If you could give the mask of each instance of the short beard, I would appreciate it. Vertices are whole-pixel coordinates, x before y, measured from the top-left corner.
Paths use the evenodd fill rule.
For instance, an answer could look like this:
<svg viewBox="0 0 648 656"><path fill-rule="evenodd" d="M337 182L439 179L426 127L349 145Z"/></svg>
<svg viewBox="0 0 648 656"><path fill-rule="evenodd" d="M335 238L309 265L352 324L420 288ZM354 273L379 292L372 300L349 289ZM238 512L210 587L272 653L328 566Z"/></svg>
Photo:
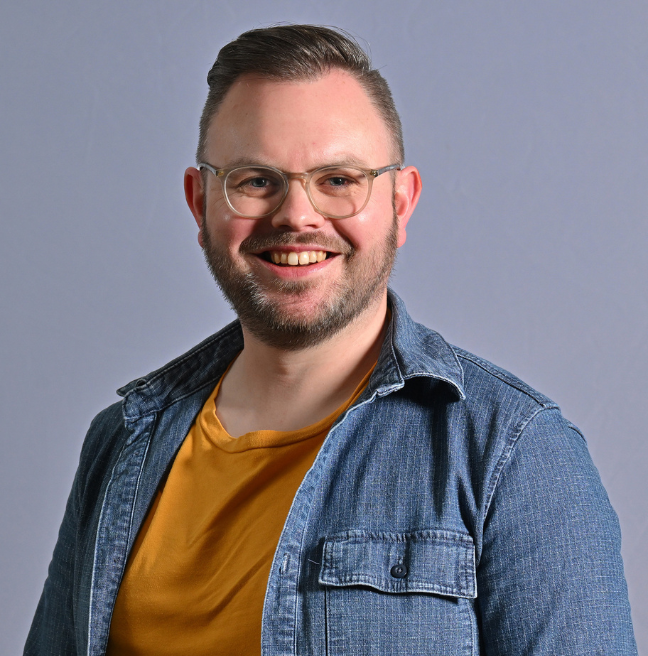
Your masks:
<svg viewBox="0 0 648 656"><path fill-rule="evenodd" d="M241 243L239 251L245 253L261 249L270 250L275 246L315 242L324 248L328 246L340 253L337 257L345 257L347 276L337 281L334 288L317 308L316 315L296 317L289 314L278 301L271 301L266 292L267 283L261 284L253 272L242 273L238 271L226 252L212 241L203 216L201 231L204 244L205 260L218 286L245 328L258 339L269 346L284 350L303 350L324 342L349 325L383 294L396 259L398 231L396 212L385 243L368 261L357 261L357 250L349 243L321 233L279 233L266 237L249 237ZM275 280L271 289L287 295L298 296L310 291L312 283L305 281L289 281Z"/></svg>

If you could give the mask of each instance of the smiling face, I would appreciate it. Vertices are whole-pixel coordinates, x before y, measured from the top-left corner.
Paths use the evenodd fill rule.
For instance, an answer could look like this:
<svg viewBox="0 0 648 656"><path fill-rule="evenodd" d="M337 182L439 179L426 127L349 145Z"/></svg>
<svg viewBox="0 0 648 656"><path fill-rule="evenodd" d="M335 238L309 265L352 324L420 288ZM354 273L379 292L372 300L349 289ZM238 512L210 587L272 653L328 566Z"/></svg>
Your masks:
<svg viewBox="0 0 648 656"><path fill-rule="evenodd" d="M240 218L227 204L221 182L212 174L188 170L186 178L187 198L201 229L199 240L213 275L247 330L264 342L282 348L303 348L320 342L372 309L379 311L398 246L405 241L405 224L416 202L420 188L412 184L412 172L386 173L375 179L370 200L360 214L344 219L330 219L315 210L300 179L291 180L285 201L273 214L259 219ZM356 79L346 72L335 70L315 80L287 82L244 76L234 83L209 127L205 160L214 167L225 168L251 164L271 166L286 172L307 172L328 165L379 168L393 163L394 148L385 124ZM255 178L250 184L255 195L266 182ZM327 183L338 188L342 181L336 177Z"/></svg>

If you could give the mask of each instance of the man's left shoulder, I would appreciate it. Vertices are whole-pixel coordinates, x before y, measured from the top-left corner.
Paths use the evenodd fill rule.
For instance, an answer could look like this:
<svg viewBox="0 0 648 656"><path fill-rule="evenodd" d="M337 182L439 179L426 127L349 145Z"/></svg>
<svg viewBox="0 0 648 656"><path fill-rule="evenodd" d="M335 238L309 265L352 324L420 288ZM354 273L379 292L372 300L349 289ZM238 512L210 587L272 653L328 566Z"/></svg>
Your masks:
<svg viewBox="0 0 648 656"><path fill-rule="evenodd" d="M495 435L502 442L502 446L514 443L524 432L541 432L552 439L585 442L584 436L578 427L564 417L558 404L553 400L510 372L477 355L455 346L450 346L462 368L465 397L462 414L470 418L470 422L475 426L476 433L487 432L492 440Z"/></svg>
<svg viewBox="0 0 648 656"><path fill-rule="evenodd" d="M548 409L558 408L557 403L525 382L509 371L481 357L454 345L450 345L462 367L464 384L467 396L481 398L493 395L519 399L539 408Z"/></svg>

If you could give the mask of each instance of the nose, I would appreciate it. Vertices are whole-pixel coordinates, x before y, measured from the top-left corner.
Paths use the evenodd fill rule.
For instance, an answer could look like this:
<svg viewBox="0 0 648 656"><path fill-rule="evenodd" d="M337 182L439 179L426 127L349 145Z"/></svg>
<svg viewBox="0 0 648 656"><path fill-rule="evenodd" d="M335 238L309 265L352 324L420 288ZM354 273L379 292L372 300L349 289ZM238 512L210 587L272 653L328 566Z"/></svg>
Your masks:
<svg viewBox="0 0 648 656"><path fill-rule="evenodd" d="M289 179L287 194L282 204L272 217L272 225L276 228L283 227L295 231L318 228L324 224L326 218L315 210L307 194L305 177L296 175Z"/></svg>

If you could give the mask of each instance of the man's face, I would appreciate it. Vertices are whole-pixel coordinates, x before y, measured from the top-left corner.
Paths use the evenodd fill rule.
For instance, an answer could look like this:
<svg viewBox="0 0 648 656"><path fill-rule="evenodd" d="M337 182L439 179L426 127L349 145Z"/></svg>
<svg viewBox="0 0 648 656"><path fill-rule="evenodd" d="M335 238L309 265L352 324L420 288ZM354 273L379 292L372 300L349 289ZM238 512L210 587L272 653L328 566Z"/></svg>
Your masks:
<svg viewBox="0 0 648 656"><path fill-rule="evenodd" d="M370 201L360 214L346 219L327 219L313 208L299 179L291 181L288 195L280 208L270 216L255 220L240 217L227 206L220 181L211 174L206 174L201 239L207 261L216 280L246 328L265 343L282 348L303 348L316 344L339 331L383 298L397 248L405 239L404 228L395 211L393 174L386 173L375 179ZM210 127L207 140L206 161L219 168L230 168L242 164L268 164L286 172L304 172L332 164L354 164L363 168L379 168L393 163L393 147L386 126L359 83L346 72L334 71L314 81L280 82L246 76L238 80L228 93ZM305 253L325 251L327 259L308 264L275 263L282 253L289 263Z"/></svg>

